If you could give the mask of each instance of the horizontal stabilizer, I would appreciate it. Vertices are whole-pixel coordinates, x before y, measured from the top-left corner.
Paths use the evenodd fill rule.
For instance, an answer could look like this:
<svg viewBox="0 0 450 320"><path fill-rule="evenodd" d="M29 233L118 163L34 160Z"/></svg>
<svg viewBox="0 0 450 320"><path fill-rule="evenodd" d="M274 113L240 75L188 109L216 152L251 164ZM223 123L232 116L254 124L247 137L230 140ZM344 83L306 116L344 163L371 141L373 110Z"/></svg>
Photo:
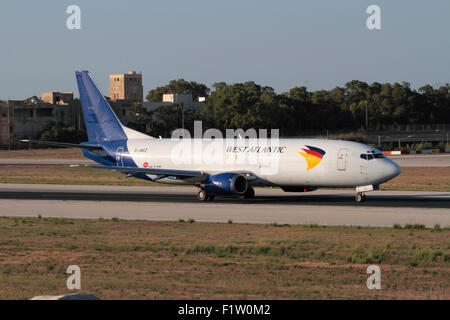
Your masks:
<svg viewBox="0 0 450 320"><path fill-rule="evenodd" d="M103 147L99 145L78 144L70 143L59 142L47 141L33 140L23 139L24 140L20 140L20 142L36 144L40 144L44 145L55 146L70 148L79 148L93 150L103 150Z"/></svg>

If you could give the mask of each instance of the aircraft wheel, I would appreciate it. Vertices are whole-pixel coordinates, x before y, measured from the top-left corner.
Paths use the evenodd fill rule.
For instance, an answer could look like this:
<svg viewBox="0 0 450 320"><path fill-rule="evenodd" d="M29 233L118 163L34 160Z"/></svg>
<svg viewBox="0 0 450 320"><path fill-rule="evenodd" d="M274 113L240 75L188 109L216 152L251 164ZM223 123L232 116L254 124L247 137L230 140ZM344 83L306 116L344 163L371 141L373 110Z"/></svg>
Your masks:
<svg viewBox="0 0 450 320"><path fill-rule="evenodd" d="M246 199L250 199L254 198L255 194L255 192L253 188L252 187L248 187L247 191L246 192L245 197Z"/></svg>
<svg viewBox="0 0 450 320"><path fill-rule="evenodd" d="M355 197L357 203L361 203L365 201L366 199L366 195L360 192L358 194L357 192L356 199Z"/></svg>
<svg viewBox="0 0 450 320"><path fill-rule="evenodd" d="M254 197L255 193L253 188L252 187L248 187L246 193L242 195L238 196L242 199L250 199Z"/></svg>
<svg viewBox="0 0 450 320"><path fill-rule="evenodd" d="M206 201L207 199L207 195L205 191L203 190L199 190L198 193L198 200L202 201Z"/></svg>

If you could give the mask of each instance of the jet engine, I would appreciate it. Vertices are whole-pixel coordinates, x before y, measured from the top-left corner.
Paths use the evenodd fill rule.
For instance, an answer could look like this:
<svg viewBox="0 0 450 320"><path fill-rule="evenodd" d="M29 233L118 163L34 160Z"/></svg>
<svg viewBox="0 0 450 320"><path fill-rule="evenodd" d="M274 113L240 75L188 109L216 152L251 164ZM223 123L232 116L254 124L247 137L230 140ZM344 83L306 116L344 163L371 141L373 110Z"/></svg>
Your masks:
<svg viewBox="0 0 450 320"><path fill-rule="evenodd" d="M248 186L247 179L243 175L236 173L219 173L221 174L212 175L207 178L204 183L204 189L207 195L213 196L218 195L230 195L234 194L239 195L243 195L246 193Z"/></svg>

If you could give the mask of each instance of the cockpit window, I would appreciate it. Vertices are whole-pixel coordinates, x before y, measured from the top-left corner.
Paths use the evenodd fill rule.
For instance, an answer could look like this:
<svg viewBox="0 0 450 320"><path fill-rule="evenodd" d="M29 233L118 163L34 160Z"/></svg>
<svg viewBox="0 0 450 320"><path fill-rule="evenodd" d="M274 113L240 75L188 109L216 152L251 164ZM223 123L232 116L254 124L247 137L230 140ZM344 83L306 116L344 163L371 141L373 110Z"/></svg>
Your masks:
<svg viewBox="0 0 450 320"><path fill-rule="evenodd" d="M374 151L367 151L367 153L365 154L361 154L360 156L361 158L370 161L368 160L384 158L385 156L381 153L377 153Z"/></svg>
<svg viewBox="0 0 450 320"><path fill-rule="evenodd" d="M384 154L382 153L374 153L374 157L377 158L385 158Z"/></svg>

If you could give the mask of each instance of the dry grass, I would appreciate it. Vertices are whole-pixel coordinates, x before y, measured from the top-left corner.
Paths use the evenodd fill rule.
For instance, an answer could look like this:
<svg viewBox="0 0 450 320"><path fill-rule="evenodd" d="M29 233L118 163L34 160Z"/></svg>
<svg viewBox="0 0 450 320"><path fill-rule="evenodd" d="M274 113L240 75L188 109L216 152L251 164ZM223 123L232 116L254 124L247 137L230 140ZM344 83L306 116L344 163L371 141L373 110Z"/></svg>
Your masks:
<svg viewBox="0 0 450 320"><path fill-rule="evenodd" d="M0 165L0 183L12 183L35 184L66 184L89 185L111 185L134 186L147 186L155 183L135 178L126 179L124 174L113 171L99 169L95 169L87 167L76 167L72 168L68 166L44 165Z"/></svg>
<svg viewBox="0 0 450 320"><path fill-rule="evenodd" d="M147 186L153 183L135 178L125 179L124 175L120 173L83 167L70 168L69 166L29 165L0 165L0 183L50 184L81 184L138 186ZM437 168L429 167L407 167L402 169L402 174L386 184L381 185L381 190L406 190L439 191L450 191L450 167ZM160 187L164 184L158 184Z"/></svg>
<svg viewBox="0 0 450 320"><path fill-rule="evenodd" d="M78 148L56 148L51 149L42 149L20 150L14 150L10 151L4 150L0 150L0 159L13 159L17 158L24 159L70 159L68 160L77 159L86 159Z"/></svg>
<svg viewBox="0 0 450 320"><path fill-rule="evenodd" d="M406 167L402 169L402 173L392 180L380 186L382 190L399 190L442 191L450 191L450 167Z"/></svg>
<svg viewBox="0 0 450 320"><path fill-rule="evenodd" d="M78 220L35 218L0 218L0 299L25 299L37 295L67 293L65 268L73 264L80 265L82 272L82 291L107 299L326 299L380 298L385 299L450 299L450 230L423 230L407 229L292 226L172 222ZM381 267L382 290L368 290L366 269L371 263Z"/></svg>

